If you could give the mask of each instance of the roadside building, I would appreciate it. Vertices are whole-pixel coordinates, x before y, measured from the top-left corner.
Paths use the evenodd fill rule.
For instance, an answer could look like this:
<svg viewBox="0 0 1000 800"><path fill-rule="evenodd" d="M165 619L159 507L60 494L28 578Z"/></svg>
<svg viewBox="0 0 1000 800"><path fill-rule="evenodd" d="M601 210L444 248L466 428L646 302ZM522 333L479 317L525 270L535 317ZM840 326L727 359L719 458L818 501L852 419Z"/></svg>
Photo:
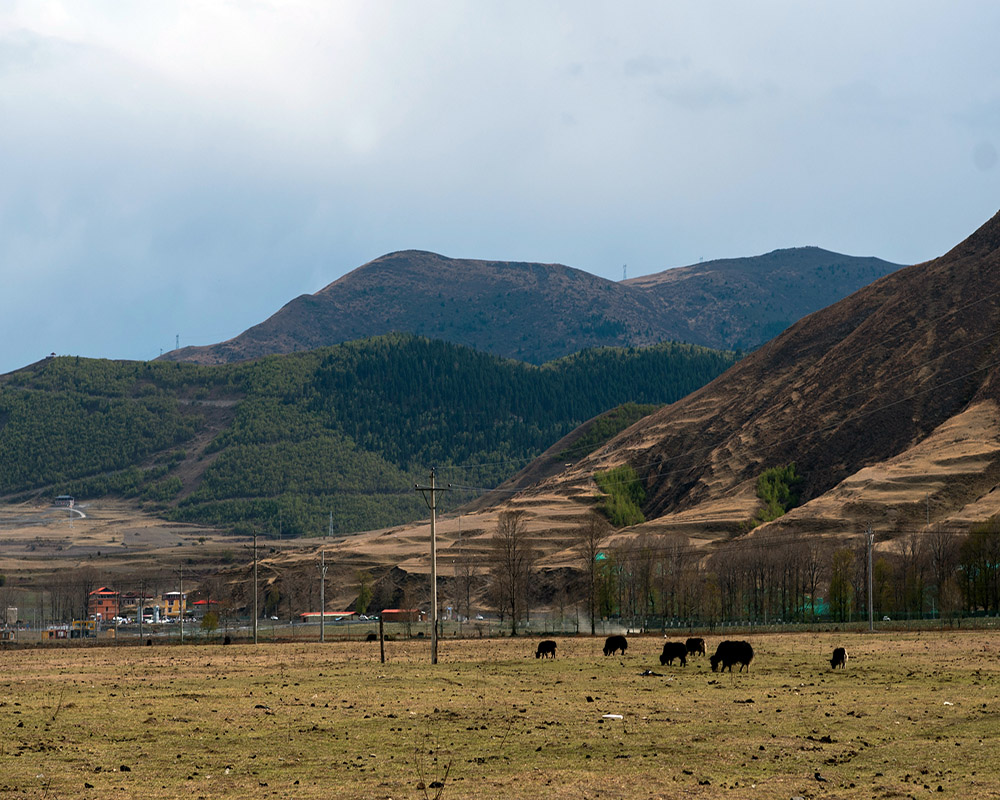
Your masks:
<svg viewBox="0 0 1000 800"><path fill-rule="evenodd" d="M155 605L155 595L131 591L120 593L119 597L120 615L131 619L138 620L141 613L151 615L151 606Z"/></svg>
<svg viewBox="0 0 1000 800"><path fill-rule="evenodd" d="M174 592L167 592L162 594L160 603L163 616L169 619L176 619L187 613L186 601L186 596L176 591Z"/></svg>
<svg viewBox="0 0 1000 800"><path fill-rule="evenodd" d="M338 622L344 620L349 620L354 616L354 612L350 611L331 611L323 612L313 611L311 612L302 612L300 615L302 623L319 623L322 617L322 622Z"/></svg>
<svg viewBox="0 0 1000 800"><path fill-rule="evenodd" d="M208 612L212 611L218 614L222 605L221 601L207 599L195 600L189 604L192 610L193 615L195 619L203 619Z"/></svg>
<svg viewBox="0 0 1000 800"><path fill-rule="evenodd" d="M119 615L120 601L119 592L105 586L89 593L88 600L88 617L99 619L104 621L112 620Z"/></svg>
<svg viewBox="0 0 1000 800"><path fill-rule="evenodd" d="M422 622L427 620L427 616L426 612L416 609L383 609L381 613L382 620L385 622Z"/></svg>

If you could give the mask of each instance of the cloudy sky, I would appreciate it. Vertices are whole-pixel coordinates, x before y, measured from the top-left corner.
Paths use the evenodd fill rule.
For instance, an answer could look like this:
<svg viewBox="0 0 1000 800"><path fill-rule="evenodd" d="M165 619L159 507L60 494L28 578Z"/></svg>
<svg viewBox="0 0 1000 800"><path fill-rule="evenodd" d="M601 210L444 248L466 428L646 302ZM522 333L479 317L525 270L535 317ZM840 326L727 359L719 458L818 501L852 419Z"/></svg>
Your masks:
<svg viewBox="0 0 1000 800"><path fill-rule="evenodd" d="M299 294L315 292L348 271L386 252L416 247L458 257L560 262L615 280L687 264L805 244L910 264L940 255L1000 210L1000 3L983 1L687 2L498 1L159 0L155 2L0 0L0 373L25 365L50 353L145 360L180 345L213 343L235 336Z"/></svg>

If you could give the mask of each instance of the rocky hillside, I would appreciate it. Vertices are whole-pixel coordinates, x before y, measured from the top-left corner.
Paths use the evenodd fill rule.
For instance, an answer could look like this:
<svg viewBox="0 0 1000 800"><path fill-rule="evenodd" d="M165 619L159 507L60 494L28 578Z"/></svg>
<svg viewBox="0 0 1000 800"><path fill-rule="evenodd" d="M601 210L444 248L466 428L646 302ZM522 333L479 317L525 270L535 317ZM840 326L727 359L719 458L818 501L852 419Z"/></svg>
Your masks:
<svg viewBox="0 0 1000 800"><path fill-rule="evenodd" d="M295 298L268 319L232 339L215 345L182 348L162 356L167 360L217 364L309 349L396 331L411 333L464 345L493 354L538 364L595 346L643 346L668 341L682 341L727 349L752 350L798 319L899 268L876 258L853 258L815 248L798 248L750 258L709 262L618 283L563 265L456 259L417 250L391 253L360 267L316 293Z"/></svg>

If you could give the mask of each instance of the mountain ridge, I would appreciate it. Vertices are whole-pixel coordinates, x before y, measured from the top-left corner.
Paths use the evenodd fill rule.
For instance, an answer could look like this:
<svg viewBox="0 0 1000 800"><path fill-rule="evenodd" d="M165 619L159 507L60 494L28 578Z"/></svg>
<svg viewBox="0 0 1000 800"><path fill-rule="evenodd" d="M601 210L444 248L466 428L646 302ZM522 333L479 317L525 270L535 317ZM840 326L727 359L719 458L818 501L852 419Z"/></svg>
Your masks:
<svg viewBox="0 0 1000 800"><path fill-rule="evenodd" d="M301 295L282 306L275 314L233 338L214 345L185 347L163 355L161 359L209 364L224 363L313 348L390 332L415 333L538 364L587 348L605 346L644 346L666 341L683 341L719 349L754 349L795 320L900 267L880 259L848 257L815 247L787 249L745 259L727 259L671 269L617 283L562 264L450 258L426 251L404 250L385 254L349 272L313 294Z"/></svg>

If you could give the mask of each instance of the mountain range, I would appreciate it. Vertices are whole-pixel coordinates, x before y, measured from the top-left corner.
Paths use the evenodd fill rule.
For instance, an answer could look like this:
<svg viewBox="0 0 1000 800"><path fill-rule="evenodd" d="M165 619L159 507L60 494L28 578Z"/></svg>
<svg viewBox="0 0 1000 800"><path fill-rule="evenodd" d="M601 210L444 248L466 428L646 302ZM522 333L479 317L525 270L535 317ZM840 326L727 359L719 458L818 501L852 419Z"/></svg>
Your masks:
<svg viewBox="0 0 1000 800"><path fill-rule="evenodd" d="M181 348L163 355L164 360L219 364L305 350L392 332L405 332L465 345L484 352L538 364L589 348L605 346L646 346L667 341L682 341L718 349L752 351L795 321L898 269L899 265L874 258L851 257L812 247L777 250L757 257L710 261L617 283L564 265L447 258L433 253L412 250L390 253L363 265L315 293L295 298L266 320L231 339L214 345Z"/></svg>

